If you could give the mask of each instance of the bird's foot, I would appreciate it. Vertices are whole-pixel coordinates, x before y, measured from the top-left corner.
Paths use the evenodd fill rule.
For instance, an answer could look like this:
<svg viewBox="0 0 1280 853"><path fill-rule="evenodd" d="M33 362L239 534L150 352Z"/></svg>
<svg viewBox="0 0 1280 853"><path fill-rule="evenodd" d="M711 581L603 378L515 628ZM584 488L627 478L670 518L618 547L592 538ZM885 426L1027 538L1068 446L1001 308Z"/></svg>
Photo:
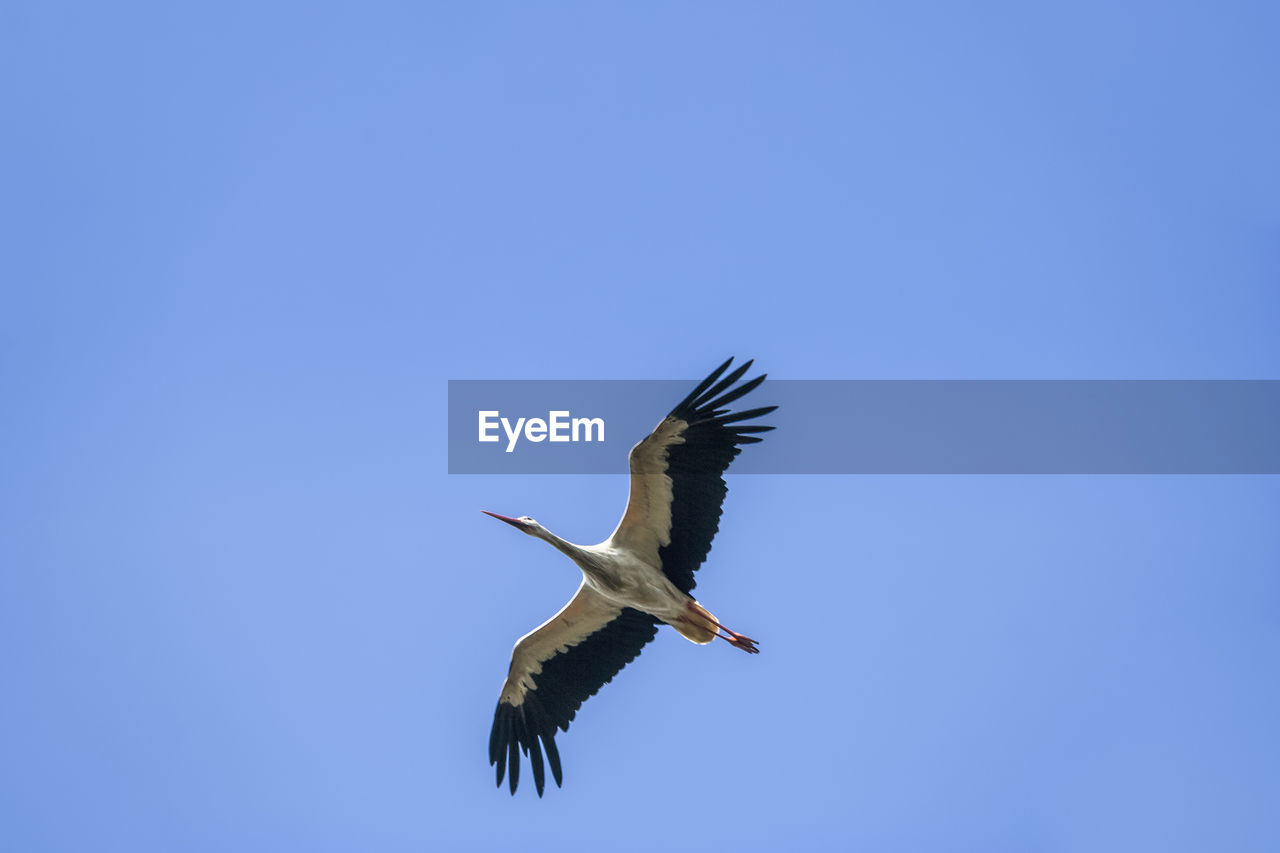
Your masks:
<svg viewBox="0 0 1280 853"><path fill-rule="evenodd" d="M758 654L759 652L756 641L750 638L732 631L726 628L727 637L724 633L719 635L735 647L752 654Z"/></svg>

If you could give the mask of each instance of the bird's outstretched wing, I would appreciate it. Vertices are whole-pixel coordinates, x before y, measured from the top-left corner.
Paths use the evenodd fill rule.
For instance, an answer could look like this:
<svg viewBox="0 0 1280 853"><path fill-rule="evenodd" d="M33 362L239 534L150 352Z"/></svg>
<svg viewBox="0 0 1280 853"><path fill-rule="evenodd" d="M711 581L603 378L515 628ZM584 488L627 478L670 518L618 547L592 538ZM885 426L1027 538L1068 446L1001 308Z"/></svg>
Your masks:
<svg viewBox="0 0 1280 853"><path fill-rule="evenodd" d="M732 413L726 407L758 386L765 378L764 374L729 390L753 364L748 361L721 379L732 362L732 357L705 379L659 423L650 435L633 447L630 453L630 492L627 508L610 542L632 550L652 565L659 565L673 584L686 593L695 588L694 572L707 556L716 533L727 488L722 476L742 445L762 440L751 434L769 431L773 426L741 424L778 408L769 406Z"/></svg>
<svg viewBox="0 0 1280 853"><path fill-rule="evenodd" d="M512 795L518 784L521 751L529 758L538 795L542 795L545 786L544 751L557 787L562 783L561 763L554 739L557 728L566 731L581 704L636 657L657 632L657 619L633 608L618 608L583 583L571 601L547 622L519 640L514 648L510 669L496 709L489 744L490 764L495 765L498 786L507 772Z"/></svg>

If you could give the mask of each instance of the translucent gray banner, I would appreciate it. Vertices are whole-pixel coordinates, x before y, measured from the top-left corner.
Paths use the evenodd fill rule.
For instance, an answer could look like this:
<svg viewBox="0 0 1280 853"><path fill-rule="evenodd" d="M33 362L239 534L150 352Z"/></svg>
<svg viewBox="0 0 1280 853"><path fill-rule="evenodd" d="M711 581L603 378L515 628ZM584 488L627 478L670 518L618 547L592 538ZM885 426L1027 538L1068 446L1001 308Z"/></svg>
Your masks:
<svg viewBox="0 0 1280 853"><path fill-rule="evenodd" d="M1280 474L1280 380L1146 381L959 381L769 380L733 407L780 406L761 421L778 427L761 443L747 447L732 466L732 473L781 474ZM628 450L696 385L696 381L539 380L535 381L455 380L449 382L449 472L457 474L498 473L565 474L626 473Z"/></svg>

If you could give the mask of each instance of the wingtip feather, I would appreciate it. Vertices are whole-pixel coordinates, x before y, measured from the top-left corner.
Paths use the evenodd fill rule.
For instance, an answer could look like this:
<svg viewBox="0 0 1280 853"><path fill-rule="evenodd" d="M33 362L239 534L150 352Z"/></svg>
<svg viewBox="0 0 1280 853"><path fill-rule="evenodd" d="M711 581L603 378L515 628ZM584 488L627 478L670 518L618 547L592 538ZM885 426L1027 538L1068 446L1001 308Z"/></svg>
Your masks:
<svg viewBox="0 0 1280 853"><path fill-rule="evenodd" d="M694 409L701 409L707 406L707 402L713 399L723 391L731 386L743 376L752 362L749 361L737 368L699 396L691 405Z"/></svg>

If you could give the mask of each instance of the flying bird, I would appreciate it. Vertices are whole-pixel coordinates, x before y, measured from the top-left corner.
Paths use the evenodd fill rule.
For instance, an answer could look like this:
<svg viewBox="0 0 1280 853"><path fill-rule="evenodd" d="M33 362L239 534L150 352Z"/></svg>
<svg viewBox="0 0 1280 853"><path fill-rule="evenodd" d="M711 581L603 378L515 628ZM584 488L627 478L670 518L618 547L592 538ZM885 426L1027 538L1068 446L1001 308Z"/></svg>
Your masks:
<svg viewBox="0 0 1280 853"><path fill-rule="evenodd" d="M774 427L744 423L777 409L774 405L731 413L726 407L760 385L765 374L733 387L753 364L750 360L721 378L732 362L732 357L694 388L629 454L630 488L626 510L613 534L599 545L581 546L558 537L529 516L514 518L483 511L527 534L545 540L575 562L584 576L576 594L555 616L517 641L490 732L489 755L500 787L506 772L512 795L518 786L521 752L529 758L538 796L545 787L544 752L557 786L562 784L562 766L555 738L557 728L566 732L580 705L638 655L664 622L695 644L708 644L718 637L749 653L758 653L757 641L729 629L689 594L695 586L694 574L707 556L716 533L727 488L722 475L743 445L761 441L756 435Z"/></svg>

